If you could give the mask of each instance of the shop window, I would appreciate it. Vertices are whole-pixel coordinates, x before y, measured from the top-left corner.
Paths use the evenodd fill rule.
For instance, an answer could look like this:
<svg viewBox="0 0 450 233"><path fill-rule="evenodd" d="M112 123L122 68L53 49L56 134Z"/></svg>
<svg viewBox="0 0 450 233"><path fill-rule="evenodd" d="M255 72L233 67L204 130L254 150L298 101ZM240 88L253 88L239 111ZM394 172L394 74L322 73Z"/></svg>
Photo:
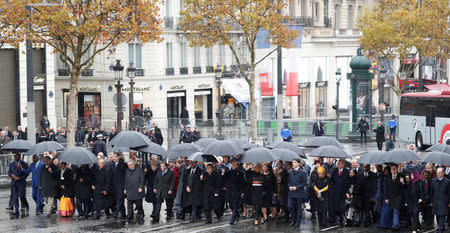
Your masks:
<svg viewBox="0 0 450 233"><path fill-rule="evenodd" d="M202 89L198 90L194 90L194 114L196 122L196 125L203 125L212 124L212 90L210 89Z"/></svg>
<svg viewBox="0 0 450 233"><path fill-rule="evenodd" d="M99 93L79 93L78 98L78 105L79 109L78 116L79 114L79 119L84 126L89 126L87 127L92 128L99 127L101 123L101 94Z"/></svg>
<svg viewBox="0 0 450 233"><path fill-rule="evenodd" d="M67 117L68 111L69 101L69 97L70 93L69 90L65 89L63 91L63 116L66 117Z"/></svg>
<svg viewBox="0 0 450 233"><path fill-rule="evenodd" d="M309 118L310 116L310 102L309 104L310 98L310 90L309 88L299 89L298 104L298 116L301 118Z"/></svg>

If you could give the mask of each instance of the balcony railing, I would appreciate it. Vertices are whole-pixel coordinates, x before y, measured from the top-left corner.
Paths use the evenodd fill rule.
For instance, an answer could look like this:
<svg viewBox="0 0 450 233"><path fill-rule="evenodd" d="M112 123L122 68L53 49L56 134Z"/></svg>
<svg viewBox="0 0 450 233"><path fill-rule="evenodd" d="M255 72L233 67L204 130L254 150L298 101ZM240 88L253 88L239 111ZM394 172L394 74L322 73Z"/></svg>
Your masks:
<svg viewBox="0 0 450 233"><path fill-rule="evenodd" d="M82 76L93 76L93 69L86 69L82 74Z"/></svg>
<svg viewBox="0 0 450 233"><path fill-rule="evenodd" d="M180 70L180 75L187 75L188 73L188 68L186 67L181 67Z"/></svg>
<svg viewBox="0 0 450 233"><path fill-rule="evenodd" d="M172 17L165 17L164 19L164 23L165 29L174 29L174 18Z"/></svg>
<svg viewBox="0 0 450 233"><path fill-rule="evenodd" d="M202 72L202 71L201 67L193 67L193 73L196 74L201 74Z"/></svg>
<svg viewBox="0 0 450 233"><path fill-rule="evenodd" d="M174 75L174 68L166 68L166 74L167 76L171 76Z"/></svg>
<svg viewBox="0 0 450 233"><path fill-rule="evenodd" d="M69 76L70 75L68 69L58 69L58 76Z"/></svg>
<svg viewBox="0 0 450 233"><path fill-rule="evenodd" d="M135 71L135 75L136 77L140 76L144 76L144 69L138 68L137 67ZM128 74L128 70L127 73L127 78L129 75Z"/></svg>
<svg viewBox="0 0 450 233"><path fill-rule="evenodd" d="M290 17L282 20L282 23L290 25L302 25L306 27L312 27L313 25L313 19L310 17Z"/></svg>

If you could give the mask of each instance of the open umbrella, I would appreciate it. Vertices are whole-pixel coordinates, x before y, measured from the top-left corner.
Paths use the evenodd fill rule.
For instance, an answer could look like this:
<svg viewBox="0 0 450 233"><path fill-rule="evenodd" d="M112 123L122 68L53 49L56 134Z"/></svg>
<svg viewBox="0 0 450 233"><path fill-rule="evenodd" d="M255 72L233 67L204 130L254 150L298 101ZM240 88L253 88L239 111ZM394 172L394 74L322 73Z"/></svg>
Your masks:
<svg viewBox="0 0 450 233"><path fill-rule="evenodd" d="M143 134L139 132L133 131L122 131L113 138L109 143L110 144L115 147L127 147L134 148L146 146L150 143L151 143L150 139Z"/></svg>
<svg viewBox="0 0 450 233"><path fill-rule="evenodd" d="M170 159L177 159L181 157L187 157L196 152L200 152L200 148L193 144L189 143L180 143L182 144L177 144L177 145L169 149L168 153L167 154L169 158Z"/></svg>
<svg viewBox="0 0 450 233"><path fill-rule="evenodd" d="M251 148L255 148L260 147L258 144L252 143L248 143L243 145L242 144L242 149L246 150L244 151L251 149Z"/></svg>
<svg viewBox="0 0 450 233"><path fill-rule="evenodd" d="M287 149L292 151L299 155L299 156L303 158L307 158L305 152L295 144L291 142L287 142L283 141L281 142L275 143L268 146L268 148L274 149L278 148Z"/></svg>
<svg viewBox="0 0 450 233"><path fill-rule="evenodd" d="M210 154L218 156L233 156L238 154L242 154L244 150L237 143L230 141L225 140L221 140L211 144L202 150L205 154Z"/></svg>
<svg viewBox="0 0 450 233"><path fill-rule="evenodd" d="M432 151L434 152L425 153L423 156L423 162L428 162L435 163L441 165L446 165L446 166L450 165L450 154L449 154L442 152L436 151Z"/></svg>
<svg viewBox="0 0 450 233"><path fill-rule="evenodd" d="M158 144L151 142L146 146L137 148L134 149L137 151L153 154L159 155L163 157L165 157L167 156L167 152L163 147Z"/></svg>
<svg viewBox="0 0 450 233"><path fill-rule="evenodd" d="M241 147L245 144L249 143L248 142L242 139L238 138L229 138L231 139L227 139L224 141L229 141L233 142L237 144Z"/></svg>
<svg viewBox="0 0 450 233"><path fill-rule="evenodd" d="M97 160L96 156L90 151L83 147L69 147L61 153L60 160L61 162L65 162L76 165L89 164L95 163Z"/></svg>
<svg viewBox="0 0 450 233"><path fill-rule="evenodd" d="M304 163L303 159L301 159L299 155L292 151L288 149L278 148L274 149L272 149L272 153L273 152L279 156L280 160L292 162L295 159L300 159L300 161Z"/></svg>
<svg viewBox="0 0 450 233"><path fill-rule="evenodd" d="M375 164L379 165L380 164L384 164L384 160L383 160L387 153L389 153L390 152L382 151L370 151L359 160L359 163L362 164Z"/></svg>
<svg viewBox="0 0 450 233"><path fill-rule="evenodd" d="M219 141L218 140L214 138L201 138L195 142L193 143L199 147L204 148L215 142Z"/></svg>
<svg viewBox="0 0 450 233"><path fill-rule="evenodd" d="M278 160L280 159L278 155L269 149L261 147L257 148L253 148L244 152L241 162L246 163L254 163L269 162L273 161Z"/></svg>
<svg viewBox="0 0 450 233"><path fill-rule="evenodd" d="M198 152L194 153L187 158L187 160L201 162L219 162L219 161L215 155L208 155L201 152Z"/></svg>
<svg viewBox="0 0 450 233"><path fill-rule="evenodd" d="M435 151L442 152L450 154L450 145L441 144L438 144L434 145L427 149L426 151L430 152Z"/></svg>
<svg viewBox="0 0 450 233"><path fill-rule="evenodd" d="M56 137L56 141L59 143L67 143L67 139L64 137L60 135L57 135Z"/></svg>
<svg viewBox="0 0 450 233"><path fill-rule="evenodd" d="M406 149L397 149L399 148L392 150L385 154L385 156L383 156L383 162L386 163L390 163L399 164L405 162L416 161L420 160L420 159L416 153L410 150Z"/></svg>
<svg viewBox="0 0 450 233"><path fill-rule="evenodd" d="M29 155L37 154L46 152L50 152L54 151L63 150L64 148L64 146L54 141L46 141L42 142L32 146L27 152L26 154Z"/></svg>
<svg viewBox="0 0 450 233"><path fill-rule="evenodd" d="M339 147L334 146L330 145L326 145L328 146L321 146L315 149L311 152L309 156L314 157L319 157L338 158L348 158L349 156L344 150Z"/></svg>
<svg viewBox="0 0 450 233"><path fill-rule="evenodd" d="M317 137L309 138L305 144L302 146L307 147L317 147L330 145L342 148L342 145L335 139L331 137L324 136L321 136Z"/></svg>
<svg viewBox="0 0 450 233"><path fill-rule="evenodd" d="M26 140L13 140L4 145L1 149L6 151L19 152L25 152L29 150L29 149L33 147L33 144L30 142Z"/></svg>

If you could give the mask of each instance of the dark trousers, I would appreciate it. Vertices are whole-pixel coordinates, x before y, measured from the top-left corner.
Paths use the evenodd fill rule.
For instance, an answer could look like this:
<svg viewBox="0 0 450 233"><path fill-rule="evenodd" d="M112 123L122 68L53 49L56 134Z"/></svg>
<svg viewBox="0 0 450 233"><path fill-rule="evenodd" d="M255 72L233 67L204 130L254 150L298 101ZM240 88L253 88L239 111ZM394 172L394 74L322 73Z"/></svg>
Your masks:
<svg viewBox="0 0 450 233"><path fill-rule="evenodd" d="M193 219L200 219L201 217L201 207L196 205L193 205L191 209L191 213L190 217L191 221Z"/></svg>
<svg viewBox="0 0 450 233"><path fill-rule="evenodd" d="M395 136L396 130L395 129L397 128L389 128L390 134L391 135L394 142L395 142Z"/></svg>
<svg viewBox="0 0 450 233"><path fill-rule="evenodd" d="M157 202L155 208L153 209L152 216L157 217L159 218L161 209L161 206L164 201L166 202L166 209L167 217L172 217L173 215L173 205L174 199L166 199L162 200L157 200Z"/></svg>
<svg viewBox="0 0 450 233"><path fill-rule="evenodd" d="M15 207L14 206L13 193L12 189L13 189L11 185L11 191L9 199L9 203L8 207L11 208Z"/></svg>
<svg viewBox="0 0 450 233"><path fill-rule="evenodd" d="M412 225L413 231L416 231L420 229L419 215L419 211L418 208L413 209L415 210L410 210L409 212Z"/></svg>
<svg viewBox="0 0 450 233"><path fill-rule="evenodd" d="M445 222L446 216L444 215L438 215L436 216L437 218L438 228L438 232L443 232L445 229Z"/></svg>
<svg viewBox="0 0 450 233"><path fill-rule="evenodd" d="M12 185L12 190L14 207L16 212L19 211L19 199L20 197L21 207L24 208L29 208L29 205L26 198L26 184L24 183L20 183L18 184L16 183Z"/></svg>
<svg viewBox="0 0 450 233"><path fill-rule="evenodd" d="M142 204L142 197L141 199L133 200L127 200L127 206L128 214L128 218L133 218L134 213L133 204L136 205L137 213L138 218L143 218L144 216L144 212Z"/></svg>
<svg viewBox="0 0 450 233"><path fill-rule="evenodd" d="M105 209L106 198L102 196L94 196L93 204L94 206L95 216L101 216L101 211Z"/></svg>
<svg viewBox="0 0 450 233"><path fill-rule="evenodd" d="M423 212L423 224L427 227L432 227L434 223L434 216L432 212L432 206L431 208L430 203L425 203L425 206Z"/></svg>
<svg viewBox="0 0 450 233"><path fill-rule="evenodd" d="M379 151L382 151L383 149L383 142L378 142L377 140L377 146Z"/></svg>
<svg viewBox="0 0 450 233"><path fill-rule="evenodd" d="M230 200L230 206L232 210L232 215L231 219L234 220L240 219L239 218L239 209L241 204L240 200Z"/></svg>
<svg viewBox="0 0 450 233"><path fill-rule="evenodd" d="M39 187L32 187L32 197L36 204L36 212L42 212L43 202L44 204L44 199L42 195L41 190L40 191Z"/></svg>
<svg viewBox="0 0 450 233"><path fill-rule="evenodd" d="M254 209L254 219L259 221L260 219L261 221L262 216L262 212L261 205L253 205Z"/></svg>
<svg viewBox="0 0 450 233"><path fill-rule="evenodd" d="M88 216L89 214L89 207L90 199L76 198L76 205L77 211L79 216Z"/></svg>
<svg viewBox="0 0 450 233"><path fill-rule="evenodd" d="M302 208L303 198L295 198L289 197L288 204L290 211L291 217L291 221L296 221L297 223L301 223L302 217Z"/></svg>
<svg viewBox="0 0 450 233"><path fill-rule="evenodd" d="M121 216L125 216L125 209L124 202L124 198L119 198L117 199L116 200L116 205L115 209L114 216L118 217L120 212L123 215Z"/></svg>
<svg viewBox="0 0 450 233"><path fill-rule="evenodd" d="M360 132L360 140L362 144L363 142L363 136L364 138L364 143L367 144L367 132Z"/></svg>

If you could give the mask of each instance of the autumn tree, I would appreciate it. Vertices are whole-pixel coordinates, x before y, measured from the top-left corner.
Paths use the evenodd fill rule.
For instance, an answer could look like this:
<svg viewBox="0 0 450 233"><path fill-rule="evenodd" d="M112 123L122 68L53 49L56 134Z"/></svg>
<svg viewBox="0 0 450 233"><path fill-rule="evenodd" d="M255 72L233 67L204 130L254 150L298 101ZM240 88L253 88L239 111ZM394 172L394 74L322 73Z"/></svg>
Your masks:
<svg viewBox="0 0 450 233"><path fill-rule="evenodd" d="M249 85L250 92L251 134L252 138L256 138L257 130L257 107L255 99L255 67L276 50L277 45L285 48L289 48L293 47L292 43L298 35L298 31L289 28L281 22L289 20L280 13L286 5L287 1L259 0L185 0L185 9L180 11L181 18L180 27L186 34L189 39L191 46L199 46L210 47L218 44L222 44L230 48L240 73ZM276 47L261 57L257 56L257 49L256 42L257 34L262 30L267 30L269 42ZM242 38L243 42L248 49L250 56L249 60L241 60L240 51L232 45L237 36ZM244 69L244 65L248 65L249 73Z"/></svg>
<svg viewBox="0 0 450 233"><path fill-rule="evenodd" d="M366 51L370 51L377 55L380 59L404 61L409 58L416 59L420 56L423 57L448 58L449 54L449 41L450 37L448 28L449 16L449 2L440 0L379 0L377 4L371 9L367 9L363 14L360 20L359 26L363 35L360 39L361 44ZM400 86L400 80L404 80L405 85L410 76L413 74L420 62L416 62L407 68L401 65L396 68L389 62L385 62L392 78L390 80L386 80L397 96L400 96L406 85Z"/></svg>
<svg viewBox="0 0 450 233"><path fill-rule="evenodd" d="M67 146L75 146L74 138L76 129L76 109L78 90L78 80L83 72L93 66L95 57L104 51L113 52L115 47L121 43L137 40L143 43L153 41L160 41L162 31L160 26L162 21L159 15L159 6L161 2L157 0L64 0L49 2L60 4L56 7L34 7L32 12L27 18L27 13L24 7L33 3L39 2L42 0L7 0L1 2L0 31L2 42L16 45L23 40L26 35L30 40L43 42L51 46L66 66L70 75L69 104L66 124L67 132ZM27 27L27 22L31 24L31 28Z"/></svg>

